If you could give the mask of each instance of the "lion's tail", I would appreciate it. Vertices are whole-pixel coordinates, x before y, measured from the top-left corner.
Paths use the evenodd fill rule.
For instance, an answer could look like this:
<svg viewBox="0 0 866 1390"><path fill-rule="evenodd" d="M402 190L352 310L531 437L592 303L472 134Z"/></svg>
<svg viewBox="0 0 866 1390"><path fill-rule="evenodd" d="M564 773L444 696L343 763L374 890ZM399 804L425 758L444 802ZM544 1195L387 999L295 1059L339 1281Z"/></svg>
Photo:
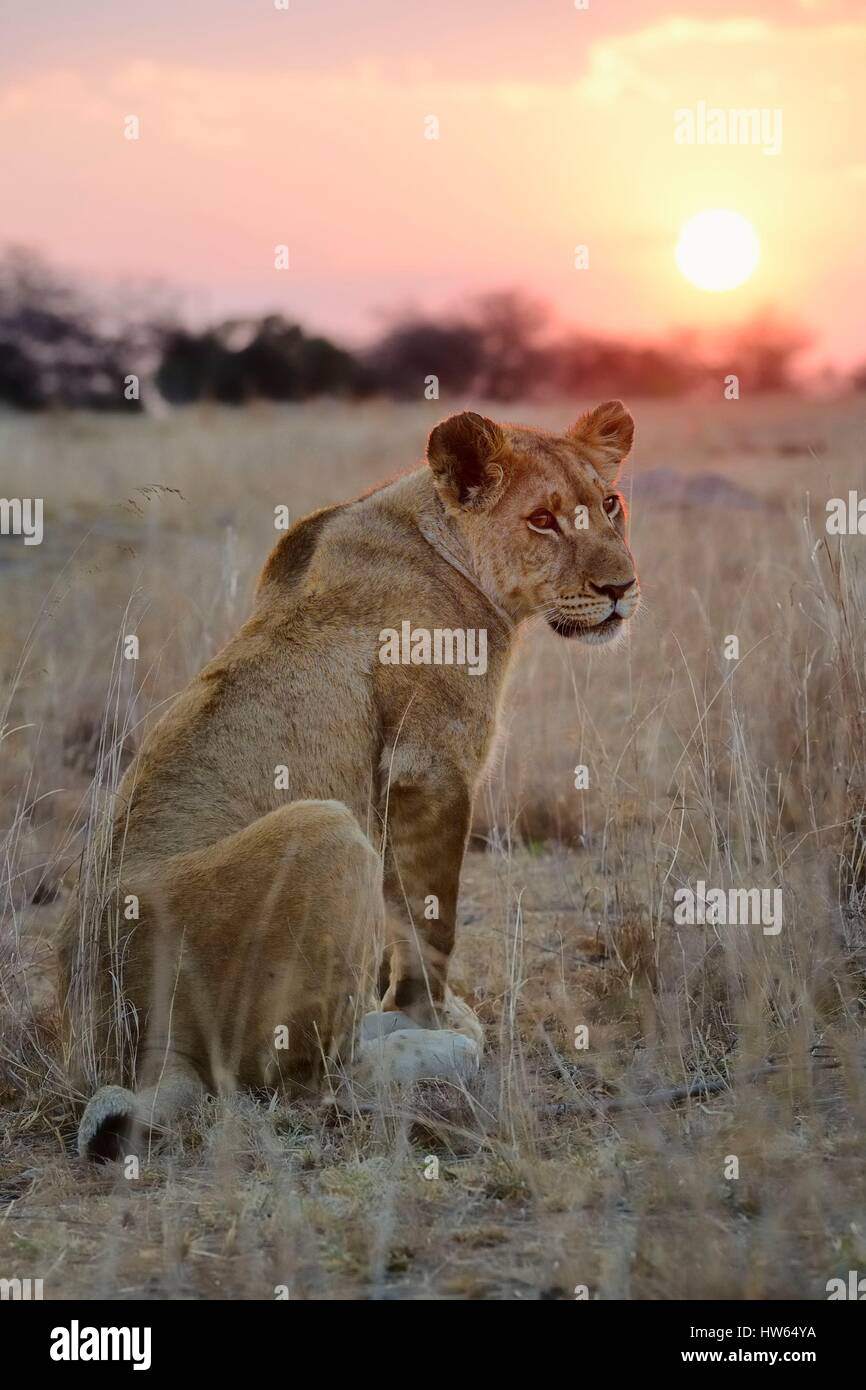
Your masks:
<svg viewBox="0 0 866 1390"><path fill-rule="evenodd" d="M141 1157L150 1147L152 1141L171 1128L180 1116L194 1109L204 1093L202 1081L192 1068L175 1059L174 1063L160 1079L159 1083L136 1092L115 1084L101 1087L86 1105L78 1128L78 1152L81 1157L101 1162L125 1159L130 1156Z"/></svg>
<svg viewBox="0 0 866 1390"><path fill-rule="evenodd" d="M108 1085L100 1088L86 1105L78 1128L78 1152L81 1157L103 1162L123 1157L130 1144L138 1110L137 1098L132 1091L120 1086Z"/></svg>

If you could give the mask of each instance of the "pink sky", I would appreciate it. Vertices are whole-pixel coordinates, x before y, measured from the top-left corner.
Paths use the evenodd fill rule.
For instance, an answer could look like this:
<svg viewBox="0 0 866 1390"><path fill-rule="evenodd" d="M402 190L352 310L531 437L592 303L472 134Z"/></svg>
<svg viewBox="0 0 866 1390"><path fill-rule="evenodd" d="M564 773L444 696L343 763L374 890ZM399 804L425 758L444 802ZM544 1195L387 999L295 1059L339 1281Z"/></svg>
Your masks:
<svg viewBox="0 0 866 1390"><path fill-rule="evenodd" d="M729 323L770 302L816 330L820 357L844 364L866 357L857 308L866 300L866 273L860 244L866 219L866 9L854 0L764 0L737 11L701 0L678 6L654 0L591 1L583 12L570 0L290 0L287 13L268 0L152 0L146 7L82 0L75 5L6 0L0 58L0 158L4 172L3 240L34 246L59 266L118 287L155 278L173 287L196 318L274 308L315 327L357 339L371 333L384 314L405 305L448 306L481 289L517 285L549 301L561 317L597 331L655 336L675 325ZM763 248L757 272L741 289L714 295L688 285L672 255L682 222L710 207L734 207L754 223ZM700 104L782 112L782 147L774 156L753 145L685 146L674 142L675 111ZM272 268L277 243L289 246L290 270ZM574 270L574 247L589 246L589 270ZM140 118L140 140L124 139L124 117ZM439 140L424 139L426 116L440 122Z"/></svg>

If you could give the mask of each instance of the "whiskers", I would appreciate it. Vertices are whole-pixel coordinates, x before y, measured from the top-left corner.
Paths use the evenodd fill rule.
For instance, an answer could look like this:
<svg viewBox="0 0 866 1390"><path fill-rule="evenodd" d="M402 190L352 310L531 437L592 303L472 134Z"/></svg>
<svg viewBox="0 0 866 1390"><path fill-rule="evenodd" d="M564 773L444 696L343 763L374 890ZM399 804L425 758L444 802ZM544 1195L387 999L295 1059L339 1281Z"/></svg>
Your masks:
<svg viewBox="0 0 866 1390"><path fill-rule="evenodd" d="M605 611L600 611L598 604L591 598L581 600L581 596L573 596L556 601L546 600L535 605L528 616L544 620L562 638L595 647L619 648L630 636L628 631L631 621L644 606L643 595L639 593L626 613L621 613L616 605L604 605ZM575 598L585 605L581 608L572 607Z"/></svg>
<svg viewBox="0 0 866 1390"><path fill-rule="evenodd" d="M546 620L557 617L561 615L561 611L556 604L548 602L537 606L530 611L529 617L541 617Z"/></svg>

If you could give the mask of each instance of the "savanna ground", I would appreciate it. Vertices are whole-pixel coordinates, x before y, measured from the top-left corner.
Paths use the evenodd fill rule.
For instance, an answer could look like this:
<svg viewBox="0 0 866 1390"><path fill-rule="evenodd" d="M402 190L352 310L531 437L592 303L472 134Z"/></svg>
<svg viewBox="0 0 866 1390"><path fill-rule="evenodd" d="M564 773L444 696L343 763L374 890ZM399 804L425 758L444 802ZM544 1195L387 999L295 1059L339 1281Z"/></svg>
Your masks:
<svg viewBox="0 0 866 1390"><path fill-rule="evenodd" d="M149 722L246 616L256 573L274 539L273 507L285 503L294 516L361 490L417 461L438 406L217 410L121 421L84 415L0 420L3 495L45 497L43 546L0 538L0 810L3 834L0 957L0 1276L43 1278L46 1297L273 1298L276 1285L299 1297L572 1298L579 1284L594 1298L824 1298L827 1279L866 1267L864 968L866 961L866 539L825 535L825 499L866 490L862 402L773 401L687 405L632 402L638 425L631 532L647 602L626 643L610 654L562 641L540 627L524 634L505 712L506 739L482 797L464 873L454 977L487 1025L485 1072L465 1096L441 1087L354 1115L251 1098L212 1099L185 1129L181 1147L150 1158L136 1181L74 1157L77 1098L62 1072L52 981L53 939L67 889L59 881L103 816L109 794ZM784 928L674 925L673 891L701 878L710 886L783 889ZM689 504L663 477L640 493L640 477L661 468L728 479ZM646 1092L701 1081L732 1084L677 1105L640 1102ZM507 417L562 427L574 407L507 409ZM139 661L123 660L120 637L139 635ZM589 788L575 789L575 766L587 765ZM729 635L739 638L739 660L723 655ZM578 1026L588 1027L588 1048L574 1046Z"/></svg>

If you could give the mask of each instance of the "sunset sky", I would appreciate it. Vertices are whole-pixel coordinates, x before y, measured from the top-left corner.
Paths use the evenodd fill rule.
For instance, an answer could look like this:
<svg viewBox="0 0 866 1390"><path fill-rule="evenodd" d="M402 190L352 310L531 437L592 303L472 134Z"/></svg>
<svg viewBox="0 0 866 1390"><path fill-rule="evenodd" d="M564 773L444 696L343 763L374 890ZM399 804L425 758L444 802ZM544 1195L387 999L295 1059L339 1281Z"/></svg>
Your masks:
<svg viewBox="0 0 866 1390"><path fill-rule="evenodd" d="M561 318L596 331L654 337L677 325L727 323L770 303L817 332L819 358L843 365L866 358L861 325L866 289L866 7L861 0L764 0L729 6L703 0L591 0L583 11L570 0L290 0L287 12L267 0L160 0L127 6L115 0L4 0L0 34L0 149L4 194L0 239L39 249L55 264L102 285L158 280L171 287L194 318L272 309L357 342L403 306L456 306L477 290L517 285L549 301ZM687 283L673 254L681 227L695 212L728 208L748 218L760 240L760 260L752 277L738 289L713 294ZM758 145L684 145L674 141L676 112L699 105L781 111L782 149L769 155ZM290 269L274 270L274 246L289 245ZM140 117L140 140L124 139L124 118ZM577 244L589 247L589 269L574 269ZM439 140L424 139L428 116L439 120Z"/></svg>

